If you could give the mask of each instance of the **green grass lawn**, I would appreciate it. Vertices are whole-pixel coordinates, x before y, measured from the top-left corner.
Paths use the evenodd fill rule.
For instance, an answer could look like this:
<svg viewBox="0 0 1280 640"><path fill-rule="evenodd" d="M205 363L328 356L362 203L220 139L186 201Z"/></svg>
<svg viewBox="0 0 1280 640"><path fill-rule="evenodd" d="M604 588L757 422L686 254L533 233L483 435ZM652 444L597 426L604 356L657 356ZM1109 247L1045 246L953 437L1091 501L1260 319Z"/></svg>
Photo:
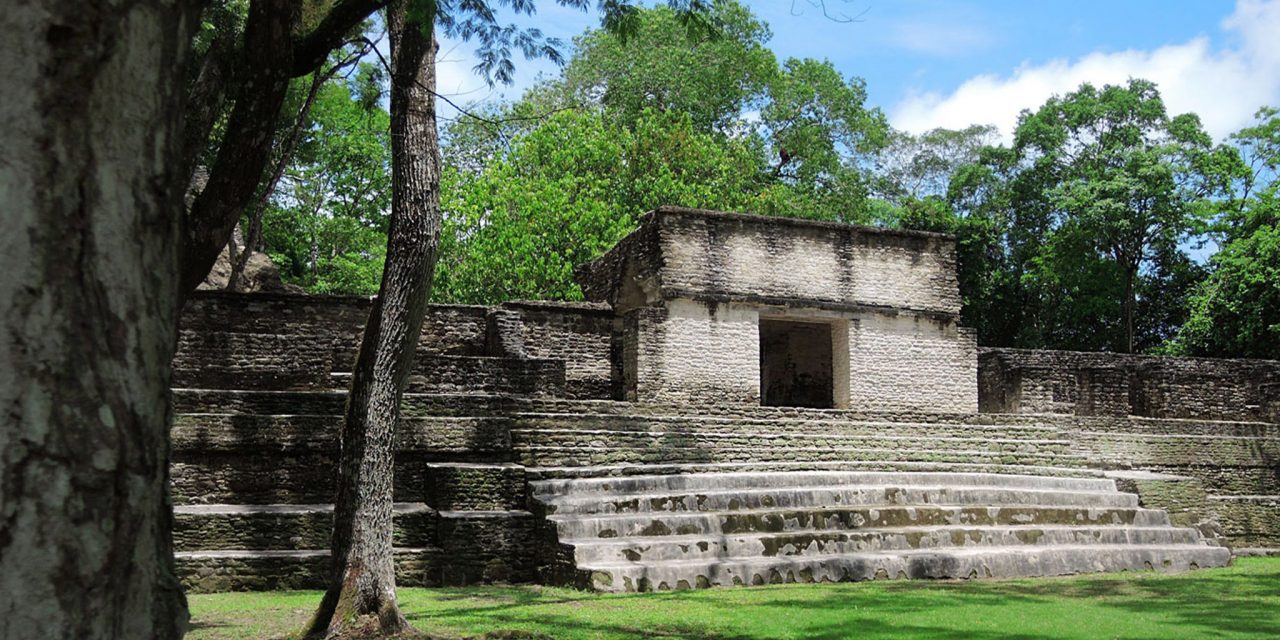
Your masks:
<svg viewBox="0 0 1280 640"><path fill-rule="evenodd" d="M1280 638L1280 558L1244 558L1228 568L1169 575L1154 573L1097 575L1027 580L946 582L906 581L734 588L631 595L600 595L565 589L530 586L399 590L401 606L408 619L423 631L445 638L485 636L505 638L685 638L734 639L793 638L936 638L959 637L986 640L1022 638L1121 638L1144 639L1218 638ZM277 592L191 595L192 627L188 639L285 638L302 626L319 601L320 592Z"/></svg>

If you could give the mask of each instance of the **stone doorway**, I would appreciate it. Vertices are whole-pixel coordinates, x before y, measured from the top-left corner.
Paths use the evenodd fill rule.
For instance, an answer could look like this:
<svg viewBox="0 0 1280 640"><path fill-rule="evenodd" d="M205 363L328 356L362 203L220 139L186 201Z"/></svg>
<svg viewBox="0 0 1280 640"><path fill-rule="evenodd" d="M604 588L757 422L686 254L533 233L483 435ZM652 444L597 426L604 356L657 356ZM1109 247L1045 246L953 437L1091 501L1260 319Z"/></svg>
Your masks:
<svg viewBox="0 0 1280 640"><path fill-rule="evenodd" d="M831 408L835 407L833 389L833 353L832 324L824 322L761 318L759 325L760 345L760 374L761 402L763 406L782 406L820 408Z"/></svg>

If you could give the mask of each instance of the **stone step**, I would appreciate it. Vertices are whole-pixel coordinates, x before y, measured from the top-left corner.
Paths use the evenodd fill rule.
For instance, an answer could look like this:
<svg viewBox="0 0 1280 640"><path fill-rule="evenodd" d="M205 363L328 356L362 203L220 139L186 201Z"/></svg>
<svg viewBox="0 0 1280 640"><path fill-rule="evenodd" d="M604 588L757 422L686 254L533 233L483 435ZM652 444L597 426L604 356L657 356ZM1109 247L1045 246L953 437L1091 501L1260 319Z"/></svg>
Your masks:
<svg viewBox="0 0 1280 640"><path fill-rule="evenodd" d="M692 420L701 421L722 419L772 422L778 420L802 420L914 422L936 424L1007 425L1028 425L1057 426L1074 424L1074 416L1055 415L909 411L879 411L860 409L821 409L801 407L772 407L736 404L707 405L703 404L690 405L655 403L637 403L597 400L535 399L529 402L523 413L574 417L584 420Z"/></svg>
<svg viewBox="0 0 1280 640"><path fill-rule="evenodd" d="M416 359L406 390L415 393L479 393L527 396L561 397L565 393L565 364L563 360L549 359L435 355ZM337 388L349 388L351 373L336 370L330 375L331 385Z"/></svg>
<svg viewBox="0 0 1280 640"><path fill-rule="evenodd" d="M645 464L617 464L570 466L550 466L526 465L526 474L531 481L610 479L637 476L691 475L733 473L868 472L926 472L1003 475L1023 475L1064 478L1101 478L1104 474L1100 470L1071 466L903 461L801 461L778 462L712 462Z"/></svg>
<svg viewBox="0 0 1280 640"><path fill-rule="evenodd" d="M1012 525L992 527L939 526L924 527L866 528L847 531L814 531L705 536L697 535L639 537L585 541L574 544L574 557L581 565L657 562L755 557L820 556L868 552L984 546L1053 545L1150 545L1201 544L1201 537L1194 528L1103 526L1029 526Z"/></svg>
<svg viewBox="0 0 1280 640"><path fill-rule="evenodd" d="M250 452L321 450L337 451L343 419L342 415L283 415L204 413L183 413L175 416L171 432L171 445L174 451L211 452L245 451ZM438 453L461 453L502 452L510 449L510 419L448 416L408 416L402 418L397 429L397 448L402 451L427 450Z"/></svg>
<svg viewBox="0 0 1280 640"><path fill-rule="evenodd" d="M328 385L327 375L333 364L333 339L324 336L292 334L246 333L223 331L180 332L172 362L172 383L174 387L225 389L247 388L262 389L323 389Z"/></svg>
<svg viewBox="0 0 1280 640"><path fill-rule="evenodd" d="M235 591L270 591L326 588L330 564L330 552L324 548L296 550L226 550L183 552L175 553L176 572L185 591L192 593ZM394 550L397 585L429 587L442 584L439 577L444 555L439 548L398 548Z"/></svg>
<svg viewBox="0 0 1280 640"><path fill-rule="evenodd" d="M866 435L895 435L972 437L995 436L1004 439L1061 439L1062 430L1058 427L1038 424L974 424L954 421L926 422L911 420L889 420L864 417L832 418L824 416L811 418L781 418L763 420L754 417L696 416L599 415L522 412L515 415L521 429L552 431L598 431L632 433L693 433L736 434L754 432L777 434Z"/></svg>
<svg viewBox="0 0 1280 640"><path fill-rule="evenodd" d="M1209 510L1220 525L1227 544L1234 548L1280 547L1280 495L1236 495L1232 496L1212 495L1207 497L1207 505Z"/></svg>
<svg viewBox="0 0 1280 640"><path fill-rule="evenodd" d="M331 502L336 492L338 455L337 451L302 451L284 452L263 450L255 452L217 452L177 451L170 465L171 492L174 504L310 504ZM394 482L395 499L400 502L427 502L426 495L432 482L432 464L469 461L459 455L427 451L401 452L397 454ZM523 504L525 490L522 481L506 504ZM490 460L502 459L497 454L477 453L474 458ZM485 485L499 490L510 485Z"/></svg>
<svg viewBox="0 0 1280 640"><path fill-rule="evenodd" d="M624 448L577 446L516 446L516 460L528 466L561 466L565 467L628 464L668 465L686 463L761 462L918 462L1040 466L1085 466L1088 461L1084 456L1073 454L1039 453L1011 453L976 450L916 450L896 448L834 447L789 446L781 449L762 446L701 448L688 446L678 442L656 443L652 446Z"/></svg>
<svg viewBox="0 0 1280 640"><path fill-rule="evenodd" d="M1176 571L1227 565L1231 554L1226 548L1197 545L1064 545L1043 546L991 547L848 554L818 557L798 556L634 563L590 564L577 567L583 585L601 591L641 591L802 582L831 582L865 580L881 578L944 579L1035 577L1109 571L1140 570Z"/></svg>
<svg viewBox="0 0 1280 640"><path fill-rule="evenodd" d="M175 413L213 414L324 415L343 416L346 394L345 390L333 389L306 391L277 391L254 389L222 389L176 388L171 391ZM488 393L407 393L402 397L401 416L445 416L504 417L526 406L523 399Z"/></svg>
<svg viewBox="0 0 1280 640"><path fill-rule="evenodd" d="M556 524L560 542L570 544L605 538L641 537L671 535L727 535L731 534L919 526L1083 525L1169 526L1168 516L1164 511L1136 508L1107 508L1031 505L999 506L832 506L805 508L786 508L707 512L597 515L554 515L547 518Z"/></svg>
<svg viewBox="0 0 1280 640"><path fill-rule="evenodd" d="M1280 456L1280 437L1267 438L1250 436L1213 435L1106 433L1082 432L1075 435L1076 446L1098 461L1120 466L1141 468L1153 465L1195 466L1212 459L1215 466L1272 467Z"/></svg>
<svg viewBox="0 0 1280 640"><path fill-rule="evenodd" d="M851 485L772 487L747 489L733 488L675 492L641 493L606 495L573 493L557 497L544 496L540 499L547 514L564 515L574 514L595 515L631 513L729 511L768 508L802 508L841 505L859 506L970 505L998 506L1017 505L1115 507L1138 507L1138 496L1129 493L1090 491L1049 491L1016 488L857 484Z"/></svg>
<svg viewBox="0 0 1280 640"><path fill-rule="evenodd" d="M552 448L592 451L600 449L647 449L672 447L700 451L761 448L776 449L846 449L850 448L877 449L899 449L919 451L975 451L993 453L1072 455L1072 444L1069 440L1024 439L981 437L878 435L779 434L766 432L718 433L630 432L570 430L531 430L516 428L511 430L512 447L522 451L546 450Z"/></svg>
<svg viewBox="0 0 1280 640"><path fill-rule="evenodd" d="M862 485L979 487L1052 491L1114 492L1116 487L1114 480L1101 477L1086 478L986 473L833 470L813 471L771 471L766 471L587 477L541 480L529 483L534 496L544 500L548 497L591 494L603 500L622 494L658 492L744 489L765 489Z"/></svg>
<svg viewBox="0 0 1280 640"><path fill-rule="evenodd" d="M329 545L332 531L332 504L281 505L238 505L215 504L211 505L179 505L174 508L173 538L175 550L183 552L214 550L285 550L325 548ZM436 536L437 512L421 503L398 503L394 505L393 530L395 545L405 547L437 547Z"/></svg>
<svg viewBox="0 0 1280 640"><path fill-rule="evenodd" d="M1106 435L1133 435L1231 436L1267 439L1280 439L1280 424L1260 422L1222 421L1195 419L1155 418L1132 416L1121 418L1093 417L1074 417L1074 431Z"/></svg>

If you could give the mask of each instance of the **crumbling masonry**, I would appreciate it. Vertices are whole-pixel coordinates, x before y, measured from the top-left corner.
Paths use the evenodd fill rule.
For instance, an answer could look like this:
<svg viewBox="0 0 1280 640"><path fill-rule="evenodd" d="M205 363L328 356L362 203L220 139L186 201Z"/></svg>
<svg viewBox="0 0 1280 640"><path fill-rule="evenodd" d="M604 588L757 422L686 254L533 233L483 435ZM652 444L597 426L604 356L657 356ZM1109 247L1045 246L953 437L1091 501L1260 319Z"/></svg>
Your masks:
<svg viewBox="0 0 1280 640"><path fill-rule="evenodd" d="M1172 570L1223 565L1235 554L1280 549L1280 362L1178 359L978 348L973 331L960 326L954 242L947 236L664 207L646 217L638 230L577 274L590 303L511 302L495 307L433 305L428 314L398 433L395 538L402 586L537 581L615 591L878 578L1025 576L1141 569ZM343 395L370 301L363 298L200 292L185 309L175 370L172 480L179 569L195 591L323 587Z"/></svg>

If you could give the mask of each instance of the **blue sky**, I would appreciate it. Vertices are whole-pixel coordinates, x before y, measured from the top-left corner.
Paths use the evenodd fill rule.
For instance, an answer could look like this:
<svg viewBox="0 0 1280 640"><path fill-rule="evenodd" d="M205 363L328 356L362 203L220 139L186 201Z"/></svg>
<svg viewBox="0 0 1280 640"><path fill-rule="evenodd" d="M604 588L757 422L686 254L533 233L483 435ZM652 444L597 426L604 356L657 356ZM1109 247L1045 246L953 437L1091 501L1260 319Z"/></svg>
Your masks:
<svg viewBox="0 0 1280 640"><path fill-rule="evenodd" d="M872 104L883 109L895 127L918 132L937 126L960 127L975 123L997 124L1007 136L1020 109L1036 107L1052 94L1069 92L1082 82L1117 83L1133 76L1158 82L1172 112L1197 111L1211 133L1220 138L1250 122L1252 113L1262 104L1280 104L1280 0L1182 0L967 1L953 0L827 0L828 12L857 17L852 23L829 20L808 0L750 0L745 3L773 28L770 46L779 57L827 58L845 75L865 78ZM439 90L461 101L486 101L517 94L540 74L556 72L546 62L520 63L516 86L492 91L473 75L469 45L445 42L441 50ZM566 40L597 23L597 16L563 8L544 0L533 22L549 34Z"/></svg>

